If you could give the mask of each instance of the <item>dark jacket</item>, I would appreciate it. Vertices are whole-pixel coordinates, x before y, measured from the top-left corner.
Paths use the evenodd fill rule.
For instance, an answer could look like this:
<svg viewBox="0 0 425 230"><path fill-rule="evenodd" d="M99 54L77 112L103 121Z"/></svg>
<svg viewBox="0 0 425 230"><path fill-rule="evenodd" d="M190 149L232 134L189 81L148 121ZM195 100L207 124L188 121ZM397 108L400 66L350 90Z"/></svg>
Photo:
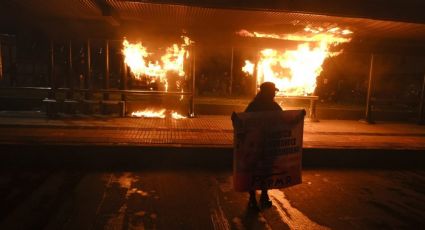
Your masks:
<svg viewBox="0 0 425 230"><path fill-rule="evenodd" d="M262 98L262 97L257 95L251 103L250 101L250 103L245 110L245 112L254 112L273 111L282 111L282 109L279 104L274 101L273 99L271 100L267 99L267 100Z"/></svg>

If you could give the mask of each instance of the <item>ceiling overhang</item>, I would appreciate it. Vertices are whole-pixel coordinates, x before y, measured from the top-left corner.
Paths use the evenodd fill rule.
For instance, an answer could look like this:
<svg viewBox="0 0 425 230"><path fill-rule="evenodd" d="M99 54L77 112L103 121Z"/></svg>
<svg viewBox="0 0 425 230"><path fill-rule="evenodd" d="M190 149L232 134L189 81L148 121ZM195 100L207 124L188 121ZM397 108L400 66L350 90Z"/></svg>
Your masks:
<svg viewBox="0 0 425 230"><path fill-rule="evenodd" d="M125 36L130 38L180 36L183 32L188 34L193 40L214 43L221 43L225 40L228 45L237 45L248 38L240 39L234 33L242 29L272 33L290 33L302 30L306 25L327 27L336 26L351 29L354 33L353 43L383 43L391 45L399 42L417 45L421 45L425 40L425 14L422 13L425 3L417 0L393 1L371 0L356 0L334 1L328 0L316 1L312 0L250 1L223 0L191 1L178 0L170 1L87 0L62 1L51 0L12 0L1 3L0 16L0 29L25 30L29 28L41 30L48 36L54 39L92 38L105 39L116 39Z"/></svg>

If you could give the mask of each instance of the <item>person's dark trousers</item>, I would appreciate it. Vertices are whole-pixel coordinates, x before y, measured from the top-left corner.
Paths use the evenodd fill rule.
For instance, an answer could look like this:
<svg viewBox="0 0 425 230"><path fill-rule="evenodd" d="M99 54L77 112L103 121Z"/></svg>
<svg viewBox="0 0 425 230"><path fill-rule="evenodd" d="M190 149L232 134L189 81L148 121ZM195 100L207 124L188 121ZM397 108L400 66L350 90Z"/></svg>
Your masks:
<svg viewBox="0 0 425 230"><path fill-rule="evenodd" d="M262 189L262 191L260 197L260 203L262 207L263 208L267 208L271 207L272 203L269 198L267 189ZM256 192L255 190L251 190L250 192L249 190L249 204L248 202L249 207L254 208L258 208L257 202L256 199Z"/></svg>

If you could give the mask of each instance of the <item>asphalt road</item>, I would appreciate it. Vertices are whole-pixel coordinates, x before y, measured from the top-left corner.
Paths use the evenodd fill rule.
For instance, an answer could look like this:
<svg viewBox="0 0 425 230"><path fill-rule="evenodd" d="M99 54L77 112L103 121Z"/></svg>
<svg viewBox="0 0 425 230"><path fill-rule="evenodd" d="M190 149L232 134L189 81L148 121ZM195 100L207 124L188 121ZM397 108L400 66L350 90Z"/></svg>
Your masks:
<svg viewBox="0 0 425 230"><path fill-rule="evenodd" d="M9 169L0 173L0 229L329 229L421 229L425 223L425 171L387 170L318 170L308 169L303 171L303 183L290 188L269 191L274 206L258 213L247 208L248 194L233 191L231 172L191 170L151 170L126 172L54 170L33 169L25 171Z"/></svg>

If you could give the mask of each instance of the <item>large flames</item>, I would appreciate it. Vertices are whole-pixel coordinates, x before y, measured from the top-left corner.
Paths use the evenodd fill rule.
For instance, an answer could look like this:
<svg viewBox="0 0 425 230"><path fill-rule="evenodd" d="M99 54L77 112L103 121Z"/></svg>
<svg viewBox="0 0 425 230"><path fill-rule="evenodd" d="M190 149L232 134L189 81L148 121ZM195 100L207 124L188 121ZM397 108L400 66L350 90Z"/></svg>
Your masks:
<svg viewBox="0 0 425 230"><path fill-rule="evenodd" d="M297 41L301 42L298 46L296 50L286 50L280 51L273 49L265 49L259 52L256 69L257 83L260 84L267 81L274 82L277 88L285 95L310 95L314 92L316 85L316 79L320 74L322 70L322 64L326 58L338 55L342 52L331 52L330 48L339 44L351 41L349 36L352 32L350 30L337 27L329 28L330 29L306 27L303 33L278 35L279 34L267 34L242 30L237 33L242 36L268 38ZM254 75L255 68L255 64L247 60L242 70L250 75Z"/></svg>
<svg viewBox="0 0 425 230"><path fill-rule="evenodd" d="M191 44L190 38L182 36L183 44L174 44L166 49L165 54L163 54L159 60L152 60L154 53L148 52L147 47L143 46L141 42L131 43L128 40L124 39L123 44L123 53L125 58L124 61L130 69L136 79L140 80L145 77L151 84L158 81L165 85L165 90L168 91L168 75L171 73L176 74L180 77L185 77L184 62L189 56L188 46ZM180 84L176 82L176 89L180 89Z"/></svg>
<svg viewBox="0 0 425 230"><path fill-rule="evenodd" d="M171 85L173 91L184 92L183 83L185 75L185 62L189 56L188 46L193 42L188 37L182 36L183 42L182 44L174 44L165 49L165 53L160 55L148 51L147 47L143 46L141 42L131 43L128 40L124 39L122 52L124 56L124 61L129 68L135 79L141 81L145 81L150 84L155 83L161 83L164 87L165 91L168 91ZM168 116L174 119L183 119L187 117L172 111L168 113L166 109L146 109L132 112L131 117L156 118L165 118ZM183 95L181 95L180 100L183 100Z"/></svg>

